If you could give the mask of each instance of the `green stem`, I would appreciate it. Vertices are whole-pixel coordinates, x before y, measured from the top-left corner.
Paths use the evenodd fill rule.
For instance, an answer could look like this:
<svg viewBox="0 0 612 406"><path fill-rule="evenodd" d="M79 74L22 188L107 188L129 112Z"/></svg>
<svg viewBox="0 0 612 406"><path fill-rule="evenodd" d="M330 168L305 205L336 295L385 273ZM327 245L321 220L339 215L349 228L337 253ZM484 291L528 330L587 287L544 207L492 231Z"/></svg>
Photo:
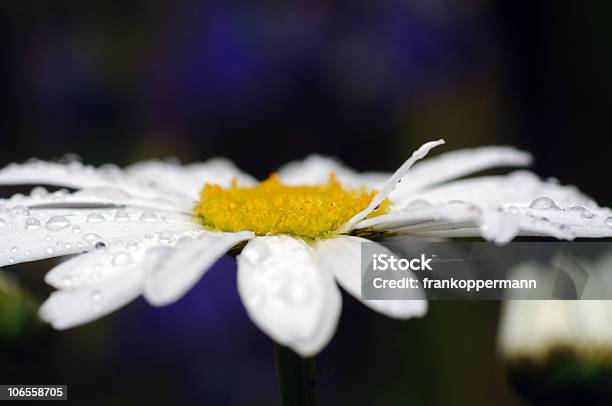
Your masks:
<svg viewBox="0 0 612 406"><path fill-rule="evenodd" d="M291 350L285 347L275 343L275 357L278 381L282 404L284 406L313 406L319 404L318 387L318 382L316 376L316 366L314 357L306 359L302 358Z"/></svg>

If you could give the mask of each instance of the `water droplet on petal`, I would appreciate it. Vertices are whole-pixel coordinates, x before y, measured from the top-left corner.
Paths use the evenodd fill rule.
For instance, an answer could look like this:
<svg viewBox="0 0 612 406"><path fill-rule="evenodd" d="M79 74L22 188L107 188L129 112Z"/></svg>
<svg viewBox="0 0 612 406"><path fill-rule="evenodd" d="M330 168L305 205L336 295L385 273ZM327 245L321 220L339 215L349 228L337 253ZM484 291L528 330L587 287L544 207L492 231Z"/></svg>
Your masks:
<svg viewBox="0 0 612 406"><path fill-rule="evenodd" d="M158 238L161 243L169 243L173 241L174 240L174 236L173 233L169 232L161 232Z"/></svg>
<svg viewBox="0 0 612 406"><path fill-rule="evenodd" d="M530 208L544 210L559 210L559 208L552 199L551 199L547 197L539 197L534 200L530 203Z"/></svg>
<svg viewBox="0 0 612 406"><path fill-rule="evenodd" d="M39 220L37 218L33 217L30 217L26 219L25 224L25 228L28 230L35 230L39 228L40 228L41 224Z"/></svg>
<svg viewBox="0 0 612 406"><path fill-rule="evenodd" d="M20 205L13 207L11 210L11 214L14 216L25 216L29 215L29 211L28 208L22 205Z"/></svg>
<svg viewBox="0 0 612 406"><path fill-rule="evenodd" d="M130 264L132 261L131 255L126 252L117 252L113 257L112 261L112 265L117 266L124 266Z"/></svg>
<svg viewBox="0 0 612 406"><path fill-rule="evenodd" d="M4 227L6 225L6 221L4 219L0 218L0 227Z"/></svg>
<svg viewBox="0 0 612 406"><path fill-rule="evenodd" d="M407 210L417 210L426 208L431 206L431 204L430 203L426 201L421 199L417 199L409 203L406 207Z"/></svg>
<svg viewBox="0 0 612 406"><path fill-rule="evenodd" d="M48 194L47 190L43 187L34 187L31 191L30 195L32 198L39 199L44 197L48 195Z"/></svg>
<svg viewBox="0 0 612 406"><path fill-rule="evenodd" d="M93 291L91 295L91 299L95 302L97 302L101 300L102 298L102 294L100 291L96 290L94 291Z"/></svg>
<svg viewBox="0 0 612 406"><path fill-rule="evenodd" d="M50 235L46 235L44 239L48 242L49 241L51 241L51 237Z"/></svg>
<svg viewBox="0 0 612 406"><path fill-rule="evenodd" d="M11 252L13 253L17 253L19 250L19 248L17 247L13 247L12 249L11 247Z"/></svg>
<svg viewBox="0 0 612 406"><path fill-rule="evenodd" d="M82 161L79 155L74 153L67 153L63 155L56 161L59 163L65 164L71 166L73 169L75 166L80 166L80 165Z"/></svg>
<svg viewBox="0 0 612 406"><path fill-rule="evenodd" d="M138 247L138 243L135 241L130 241L126 243L126 248L130 250L136 250Z"/></svg>
<svg viewBox="0 0 612 406"><path fill-rule="evenodd" d="M115 216L115 220L118 221L128 221L130 220L129 213L124 209L120 209L116 211Z"/></svg>
<svg viewBox="0 0 612 406"><path fill-rule="evenodd" d="M99 241L102 241L102 238L98 235L94 233L89 233L84 236L83 236L82 240L86 242L87 243L92 244L92 245Z"/></svg>
<svg viewBox="0 0 612 406"><path fill-rule="evenodd" d="M81 232L81 228L77 225L76 225L72 227L72 233L77 234Z"/></svg>
<svg viewBox="0 0 612 406"><path fill-rule="evenodd" d="M149 222L149 223L158 221L157 220L157 215L153 212L149 211L144 211L140 217L140 220L144 222Z"/></svg>
<svg viewBox="0 0 612 406"><path fill-rule="evenodd" d="M507 212L517 214L515 213L519 213L519 209L516 206L512 205L507 207Z"/></svg>
<svg viewBox="0 0 612 406"><path fill-rule="evenodd" d="M311 291L308 286L298 283L288 283L282 291L281 296L287 304L295 306L298 305L303 305L307 303L311 300L313 296Z"/></svg>
<svg viewBox="0 0 612 406"><path fill-rule="evenodd" d="M106 221L105 220L105 216L100 213L96 212L92 212L88 214L87 218L87 222L94 223L98 223Z"/></svg>
<svg viewBox="0 0 612 406"><path fill-rule="evenodd" d="M49 247L47 248L45 249L47 250L45 250L47 254L53 254L54 251L53 248Z"/></svg>
<svg viewBox="0 0 612 406"><path fill-rule="evenodd" d="M264 296L261 294L256 292L252 292L246 296L246 299L251 307L259 307L264 301Z"/></svg>
<svg viewBox="0 0 612 406"><path fill-rule="evenodd" d="M65 249L71 249L72 247L71 243L65 243L64 246Z"/></svg>
<svg viewBox="0 0 612 406"><path fill-rule="evenodd" d="M607 226L608 225L610 227L612 227L612 217L608 217L605 222Z"/></svg>
<svg viewBox="0 0 612 406"><path fill-rule="evenodd" d="M14 264L15 260L13 257L10 257L8 261L8 262L12 264L13 262Z"/></svg>
<svg viewBox="0 0 612 406"><path fill-rule="evenodd" d="M117 179L121 177L122 173L120 168L117 166L113 164L102 164L98 169L102 174L111 178Z"/></svg>
<svg viewBox="0 0 612 406"><path fill-rule="evenodd" d="M586 210L582 211L582 218L587 219L592 219L595 215L592 211L585 209Z"/></svg>
<svg viewBox="0 0 612 406"><path fill-rule="evenodd" d="M68 191L65 189L61 189L54 192L53 193L53 197L59 199L60 199L68 195Z"/></svg>
<svg viewBox="0 0 612 406"><path fill-rule="evenodd" d="M63 216L54 216L49 219L45 225L45 228L51 231L58 231L66 228L70 226L71 224L70 220L67 217Z"/></svg>

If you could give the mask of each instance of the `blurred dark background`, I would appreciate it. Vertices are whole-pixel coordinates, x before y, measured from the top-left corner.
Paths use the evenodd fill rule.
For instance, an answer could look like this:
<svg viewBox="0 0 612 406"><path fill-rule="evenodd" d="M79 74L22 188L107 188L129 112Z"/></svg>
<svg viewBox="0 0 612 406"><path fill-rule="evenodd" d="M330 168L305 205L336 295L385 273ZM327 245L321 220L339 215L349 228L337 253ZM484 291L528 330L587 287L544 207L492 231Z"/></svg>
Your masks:
<svg viewBox="0 0 612 406"><path fill-rule="evenodd" d="M174 157L186 162L224 155L249 172L263 178L285 161L316 153L336 156L355 169L393 171L421 142L442 137L448 141L445 150L489 144L512 144L536 154L535 172L575 184L602 204L612 204L612 188L608 188L612 95L612 2L603 2L399 1L202 2L194 1L19 1L0 2L0 165L35 157L53 159L74 151L86 162L126 164L140 159ZM24 264L9 271L20 281L6 280L4 310L13 305L20 309L0 318L6 332L0 348L0 382L5 383L68 383L72 401L94 397L93 404L120 405L141 402L168 404L172 399L191 404L263 405L278 404L271 343L248 319L236 294L234 259L224 258L183 301L163 309L153 309L141 300L96 323L65 332L55 332L31 319L34 311L50 290L40 281L52 262ZM507 385L502 364L494 353L498 303L432 303L429 315L423 320L397 322L376 315L347 296L337 336L319 358L322 404L380 405L518 405L520 401Z"/></svg>

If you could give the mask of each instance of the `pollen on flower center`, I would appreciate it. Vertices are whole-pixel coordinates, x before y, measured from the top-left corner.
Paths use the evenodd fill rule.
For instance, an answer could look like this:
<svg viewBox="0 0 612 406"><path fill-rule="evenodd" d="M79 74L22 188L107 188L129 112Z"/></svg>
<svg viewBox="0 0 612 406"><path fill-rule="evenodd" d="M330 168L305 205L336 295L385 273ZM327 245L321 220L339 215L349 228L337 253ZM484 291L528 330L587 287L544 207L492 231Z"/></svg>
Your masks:
<svg viewBox="0 0 612 406"><path fill-rule="evenodd" d="M326 238L353 216L366 208L377 192L365 189L354 190L343 187L332 172L327 183L314 186L291 186L283 184L275 174L253 187L238 187L234 180L229 189L213 184L206 184L201 193L200 199L194 210L194 219L209 229L220 231L233 232L248 230L260 235L269 235L286 234L308 239ZM380 215L387 211L389 203L386 198L369 217Z"/></svg>

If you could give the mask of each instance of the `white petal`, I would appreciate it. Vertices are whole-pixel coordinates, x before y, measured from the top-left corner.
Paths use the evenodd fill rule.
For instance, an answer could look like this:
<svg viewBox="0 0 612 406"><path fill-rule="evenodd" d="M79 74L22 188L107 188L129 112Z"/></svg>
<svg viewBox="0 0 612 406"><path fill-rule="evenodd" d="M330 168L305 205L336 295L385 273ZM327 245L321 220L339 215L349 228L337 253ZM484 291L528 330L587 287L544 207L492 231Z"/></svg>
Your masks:
<svg viewBox="0 0 612 406"><path fill-rule="evenodd" d="M238 290L248 313L257 326L277 342L291 348L304 357L315 355L325 346L334 334L341 308L341 296L331 274L319 268L312 248L303 241L285 236L257 237L248 243L238 258Z"/></svg>
<svg viewBox="0 0 612 406"><path fill-rule="evenodd" d="M416 194L410 198L435 204L447 202L452 199L468 202L483 208L491 207L520 215L521 235L551 235L560 238L587 237L605 237L612 236L612 211L608 208L600 207L590 198L573 186L564 186L555 181L544 181L529 172L520 171L506 176L487 177L457 181ZM564 228L561 233L557 232L560 227Z"/></svg>
<svg viewBox="0 0 612 406"><path fill-rule="evenodd" d="M447 203L431 205L421 202L407 208L360 222L356 228L364 228L397 234L406 234L430 237L448 238L455 237L482 237L501 244L508 242L517 235L526 236L549 236L561 239L571 240L577 236L576 231L565 222L560 220L554 221L542 216L537 216L527 213L503 211L502 209L486 207L482 208L462 201L451 201ZM588 230L583 226L582 235ZM599 231L604 232L600 227Z"/></svg>
<svg viewBox="0 0 612 406"><path fill-rule="evenodd" d="M125 241L120 241L107 247L73 257L57 265L45 275L45 282L58 289L66 289L94 285L99 283L133 271L138 268L142 268L145 263L145 255L149 249L156 246L163 247L171 247L175 245L177 240L187 235L191 235L191 232L165 232L157 234L154 238L136 238Z"/></svg>
<svg viewBox="0 0 612 406"><path fill-rule="evenodd" d="M301 161L295 161L287 163L280 168L277 173L280 179L284 184L291 185L315 185L327 183L329 179L330 173L334 173L336 177L343 185L356 188L365 187L374 189L378 189L392 174L373 172L359 173L345 166L336 159L315 155L311 155Z"/></svg>
<svg viewBox="0 0 612 406"><path fill-rule="evenodd" d="M0 213L0 266L90 251L98 245L108 245L137 238L158 238L157 233L170 232L199 232L200 226L187 217L165 212L120 209L112 210L33 210L17 207L12 212Z"/></svg>
<svg viewBox="0 0 612 406"><path fill-rule="evenodd" d="M424 229L429 230L443 228L445 224L451 223L456 224L468 223L474 225L480 214L480 208L461 202L451 201L444 204L433 205L423 201L414 201L411 205L401 210L397 210L383 215L364 220L358 223L355 228L360 229L370 228L375 230L384 231L414 231Z"/></svg>
<svg viewBox="0 0 612 406"><path fill-rule="evenodd" d="M403 181L389 197L395 201L403 197L409 197L412 192L464 176L479 171L492 168L506 166L528 166L532 161L531 155L511 147L490 146L449 152L422 162L418 164L404 177Z"/></svg>
<svg viewBox="0 0 612 406"><path fill-rule="evenodd" d="M195 239L185 238L180 241L172 251L164 252L164 255L159 255L159 261L147 269L144 294L149 303L158 306L166 305L176 301L184 295L220 257L224 255L231 247L240 242L251 238L255 235L250 232L226 233L213 233L205 232Z"/></svg>
<svg viewBox="0 0 612 406"><path fill-rule="evenodd" d="M130 178L159 189L188 194L192 199L197 199L205 183L212 183L227 187L235 178L239 185L246 186L254 184L254 179L241 171L231 162L224 159L218 158L199 163L194 163L184 166L174 163L159 161L146 161L135 163L124 170Z"/></svg>
<svg viewBox="0 0 612 406"><path fill-rule="evenodd" d="M581 350L588 354L594 348L608 348L612 343L612 301L584 300L575 301L549 300L514 300L505 302L500 323L499 344L500 351L507 357L527 355L537 357L544 356L546 352L558 347L568 347Z"/></svg>
<svg viewBox="0 0 612 406"><path fill-rule="evenodd" d="M66 329L92 321L112 312L138 297L141 292L142 270L136 270L95 285L74 289L66 289L53 292L40 309L39 314L41 318L57 329Z"/></svg>
<svg viewBox="0 0 612 406"><path fill-rule="evenodd" d="M559 208L569 208L573 206L596 207L594 201L573 186L563 186L553 181L544 181L528 171L517 171L505 176L488 176L456 181L420 192L414 193L407 198L394 201L394 206L401 207L413 200L422 200L432 203L443 203L452 200L461 200L481 205L488 204L498 204L522 206L528 206L539 197L547 197L553 200Z"/></svg>
<svg viewBox="0 0 612 406"><path fill-rule="evenodd" d="M317 241L315 248L318 254L320 266L335 275L336 279L344 289L367 306L376 311L389 317L403 319L415 317L421 317L427 312L427 300L361 300L361 243L375 244L374 242L361 238L350 236L337 236L330 239ZM381 252L386 251L391 254L387 249L380 245Z"/></svg>
<svg viewBox="0 0 612 406"><path fill-rule="evenodd" d="M171 197L160 197L153 199L145 199L135 196L121 188L115 187L94 187L79 190L73 193L69 193L63 190L52 193L47 192L41 188L34 188L31 194L27 196L17 194L8 199L1 201L6 206L12 207L17 205L21 205L31 208L65 208L110 207L127 206L159 210L181 211L190 212L193 206L193 200L188 198L180 198L180 195L172 194Z"/></svg>
<svg viewBox="0 0 612 406"><path fill-rule="evenodd" d="M97 187L119 187L134 193L141 197L154 198L159 196L159 192L145 186L128 180L120 169L111 165L99 168L83 165L77 162L66 164L34 160L23 164L11 164L0 170L0 185L38 184L43 185L51 185L67 187L78 189Z"/></svg>
<svg viewBox="0 0 612 406"><path fill-rule="evenodd" d="M379 206L382 201L393 191L412 166L415 163L426 156L429 151L437 146L444 144L445 140L437 140L439 141L428 142L412 153L411 157L404 162L400 167L385 183L374 197L366 209L355 215L336 231L340 234L348 232L360 221L366 217Z"/></svg>
<svg viewBox="0 0 612 406"><path fill-rule="evenodd" d="M506 212L489 209L485 209L480 222L480 230L483 238L490 241L493 241L499 244L506 244L516 237L520 232L520 227L521 223L520 214Z"/></svg>

